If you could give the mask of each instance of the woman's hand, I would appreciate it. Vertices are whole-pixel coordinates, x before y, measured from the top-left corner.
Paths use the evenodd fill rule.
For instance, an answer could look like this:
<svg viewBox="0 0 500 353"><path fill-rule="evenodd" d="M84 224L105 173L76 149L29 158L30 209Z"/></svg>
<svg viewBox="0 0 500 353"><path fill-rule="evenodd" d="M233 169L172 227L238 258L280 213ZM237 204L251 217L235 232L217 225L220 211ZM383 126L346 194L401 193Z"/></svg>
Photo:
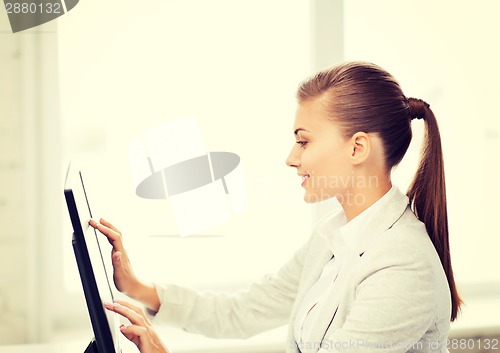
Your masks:
<svg viewBox="0 0 500 353"><path fill-rule="evenodd" d="M117 228L107 221L101 218L99 223L94 220L90 220L89 224L94 228L107 237L108 241L112 246L112 253L113 277L116 288L121 292L132 298L142 302L154 311L158 311L160 304L158 296L155 287L144 283L139 280L134 273L126 251L123 245L121 232Z"/></svg>
<svg viewBox="0 0 500 353"><path fill-rule="evenodd" d="M141 353L170 353L169 351L160 339L144 313L141 309L127 302L116 300L113 304L109 303L104 304L107 309L115 312L127 318L131 323L131 325L121 325L120 330L125 337L136 345Z"/></svg>
<svg viewBox="0 0 500 353"><path fill-rule="evenodd" d="M89 223L92 227L100 231L104 235L105 235L112 246L112 261L114 272L113 277L116 288L121 292L130 296L132 296L134 291L139 285L139 281L133 272L132 267L126 252L123 246L122 235L120 231L110 223L101 218L99 223L92 219Z"/></svg>

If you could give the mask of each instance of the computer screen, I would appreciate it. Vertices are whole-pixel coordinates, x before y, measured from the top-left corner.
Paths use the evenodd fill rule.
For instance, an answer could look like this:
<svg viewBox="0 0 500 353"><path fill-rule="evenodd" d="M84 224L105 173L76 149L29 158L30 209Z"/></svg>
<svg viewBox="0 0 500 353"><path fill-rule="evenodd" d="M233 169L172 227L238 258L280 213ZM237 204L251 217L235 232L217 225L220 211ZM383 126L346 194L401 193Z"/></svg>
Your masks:
<svg viewBox="0 0 500 353"><path fill-rule="evenodd" d="M119 320L116 314L105 309L103 302L113 302L113 292L105 267L102 249L105 244L101 243L107 241L104 237L99 235L88 223L92 216L90 206L81 171L70 166L67 173L64 192L73 230L72 243L86 301L89 314L94 334L94 339L87 349L88 352L105 353L120 353L118 334L119 330Z"/></svg>

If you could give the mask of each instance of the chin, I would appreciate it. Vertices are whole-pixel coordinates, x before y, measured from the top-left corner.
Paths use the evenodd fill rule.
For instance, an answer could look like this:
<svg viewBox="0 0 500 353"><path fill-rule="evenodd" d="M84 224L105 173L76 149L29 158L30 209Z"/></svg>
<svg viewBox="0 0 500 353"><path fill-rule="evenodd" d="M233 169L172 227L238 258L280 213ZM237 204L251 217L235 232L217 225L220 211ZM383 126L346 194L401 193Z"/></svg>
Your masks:
<svg viewBox="0 0 500 353"><path fill-rule="evenodd" d="M304 201L309 204L317 203L319 201L315 200L310 200L312 199L306 196L304 196Z"/></svg>
<svg viewBox="0 0 500 353"><path fill-rule="evenodd" d="M306 193L304 196L304 201L307 203L312 204L317 203L321 201L323 201L323 199L319 197L320 196L314 194L310 194Z"/></svg>
<svg viewBox="0 0 500 353"><path fill-rule="evenodd" d="M311 193L306 191L304 195L304 201L307 203L312 204L324 201L333 197L335 197L335 195L331 195L323 193L320 193L319 195L315 193Z"/></svg>

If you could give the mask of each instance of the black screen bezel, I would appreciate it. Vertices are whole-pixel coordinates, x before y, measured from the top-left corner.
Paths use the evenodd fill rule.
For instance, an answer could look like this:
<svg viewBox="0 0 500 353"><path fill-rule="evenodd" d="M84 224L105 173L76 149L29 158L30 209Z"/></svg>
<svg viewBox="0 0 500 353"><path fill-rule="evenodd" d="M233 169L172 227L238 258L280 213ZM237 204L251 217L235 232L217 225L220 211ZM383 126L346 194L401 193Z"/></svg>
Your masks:
<svg viewBox="0 0 500 353"><path fill-rule="evenodd" d="M85 236L80 221L79 208L88 207L90 212L90 209L81 174L79 171L78 176L79 182L76 182L77 185L68 185L68 178L66 182L64 193L74 233L73 232L72 243L84 293L98 351L101 353L118 353L115 349L115 345L110 327L99 291L89 254ZM77 200L73 191L73 187L81 187L86 200ZM68 175L72 172L68 170Z"/></svg>

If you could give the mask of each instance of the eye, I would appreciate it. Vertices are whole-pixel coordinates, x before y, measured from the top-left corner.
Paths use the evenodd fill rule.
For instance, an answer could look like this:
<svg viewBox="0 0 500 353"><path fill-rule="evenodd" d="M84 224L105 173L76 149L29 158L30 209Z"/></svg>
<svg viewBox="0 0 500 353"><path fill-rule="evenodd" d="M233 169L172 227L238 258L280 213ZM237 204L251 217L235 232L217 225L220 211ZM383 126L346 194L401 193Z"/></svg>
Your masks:
<svg viewBox="0 0 500 353"><path fill-rule="evenodd" d="M300 141L295 142L299 145L300 145L301 148L305 148L305 146L307 143L307 141L300 140Z"/></svg>

